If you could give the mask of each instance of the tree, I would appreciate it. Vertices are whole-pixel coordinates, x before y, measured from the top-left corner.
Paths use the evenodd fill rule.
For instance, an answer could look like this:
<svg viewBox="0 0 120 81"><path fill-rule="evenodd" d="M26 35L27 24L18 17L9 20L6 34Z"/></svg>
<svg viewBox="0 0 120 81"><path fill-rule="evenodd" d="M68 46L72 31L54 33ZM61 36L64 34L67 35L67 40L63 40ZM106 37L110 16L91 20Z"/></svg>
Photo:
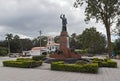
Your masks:
<svg viewBox="0 0 120 81"><path fill-rule="evenodd" d="M8 42L8 52L10 55L10 43L13 38L13 34L9 33L11 34L6 34L6 39Z"/></svg>
<svg viewBox="0 0 120 81"><path fill-rule="evenodd" d="M77 37L76 33L73 33L70 37L70 47L75 49L77 44Z"/></svg>
<svg viewBox="0 0 120 81"><path fill-rule="evenodd" d="M20 37L17 35L15 35L11 41L11 45L10 46L12 54L13 53L17 53L21 52L21 44Z"/></svg>
<svg viewBox="0 0 120 81"><path fill-rule="evenodd" d="M0 41L0 46L2 47L6 47L7 49L8 45L6 40L3 41Z"/></svg>
<svg viewBox="0 0 120 81"><path fill-rule="evenodd" d="M84 2L85 4L86 2L87 6L85 10L85 13L86 19L84 20L89 21L91 18L96 19L97 22L100 21L103 23L106 29L107 37L107 47L109 55L110 57L111 55L111 37L110 28L112 27L113 23L116 23L117 27L120 27L120 16L119 18L120 14L120 0L76 0L74 4L74 7L78 7L79 5L82 6Z"/></svg>
<svg viewBox="0 0 120 81"><path fill-rule="evenodd" d="M11 32L10 34L6 34L6 40L12 40L13 38L13 34Z"/></svg>
<svg viewBox="0 0 120 81"><path fill-rule="evenodd" d="M97 29L93 27L92 28L88 28L90 29L86 28L81 35L81 40L80 40L83 47L83 49L88 49L89 53L101 53L105 51L106 42L105 37L105 36L95 30Z"/></svg>
<svg viewBox="0 0 120 81"><path fill-rule="evenodd" d="M40 45L40 37L38 37L32 40L34 48L35 47L37 46L38 48ZM41 46L46 46L47 42L47 36L41 36Z"/></svg>
<svg viewBox="0 0 120 81"><path fill-rule="evenodd" d="M26 51L31 50L31 49L33 46L33 44L31 40L29 39L20 39L21 47L21 51Z"/></svg>
<svg viewBox="0 0 120 81"><path fill-rule="evenodd" d="M82 35L80 33L78 36L77 34L76 40L77 38L76 44L77 42L76 47L79 49L83 49L83 45L81 39L82 39Z"/></svg>
<svg viewBox="0 0 120 81"><path fill-rule="evenodd" d="M60 36L55 36L54 39L55 43L60 43Z"/></svg>
<svg viewBox="0 0 120 81"><path fill-rule="evenodd" d="M74 33L69 37L70 43L70 47L74 49L82 49L81 39L81 35L76 35L76 33Z"/></svg>
<svg viewBox="0 0 120 81"><path fill-rule="evenodd" d="M16 34L13 38L13 39L18 40L21 38L17 35Z"/></svg>
<svg viewBox="0 0 120 81"><path fill-rule="evenodd" d="M0 47L0 56L6 56L7 55L7 51L8 49L4 47Z"/></svg>
<svg viewBox="0 0 120 81"><path fill-rule="evenodd" d="M115 40L114 44L114 48L113 48L116 54L120 54L120 38L119 38Z"/></svg>

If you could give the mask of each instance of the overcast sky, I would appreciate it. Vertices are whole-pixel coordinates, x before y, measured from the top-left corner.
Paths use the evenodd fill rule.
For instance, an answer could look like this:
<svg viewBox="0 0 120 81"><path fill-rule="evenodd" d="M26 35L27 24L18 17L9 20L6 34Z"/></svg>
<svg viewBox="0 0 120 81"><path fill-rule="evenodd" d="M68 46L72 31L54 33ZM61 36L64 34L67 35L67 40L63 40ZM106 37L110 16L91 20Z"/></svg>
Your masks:
<svg viewBox="0 0 120 81"><path fill-rule="evenodd" d="M97 30L103 33L105 33L105 29L103 25L101 24L97 24L93 21L90 21L89 24L86 24L84 21L85 16L84 15L84 11L85 7L84 6L80 8L74 8L73 5L75 0L0 0L0 40L2 40L5 38L5 34L7 33L11 33L14 35L18 35L22 38L28 37L33 38L37 37L39 34L38 30L42 30L42 35L53 36L59 35L62 29L62 23L60 17L61 14L65 14L66 17L68 22L67 27L69 35L73 34L71 33L75 33L79 34L83 32L82 31L87 27L91 27L93 26L97 27Z"/></svg>

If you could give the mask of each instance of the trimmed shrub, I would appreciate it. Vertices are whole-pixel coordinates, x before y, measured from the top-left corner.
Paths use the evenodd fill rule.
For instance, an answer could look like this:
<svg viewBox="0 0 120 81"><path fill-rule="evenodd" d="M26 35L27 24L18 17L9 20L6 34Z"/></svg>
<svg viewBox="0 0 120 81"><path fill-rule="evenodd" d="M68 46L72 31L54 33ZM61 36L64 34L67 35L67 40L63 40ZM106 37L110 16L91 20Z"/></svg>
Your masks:
<svg viewBox="0 0 120 81"><path fill-rule="evenodd" d="M79 60L75 63L77 64L81 64L81 65L89 63L88 62L83 60Z"/></svg>
<svg viewBox="0 0 120 81"><path fill-rule="evenodd" d="M98 71L98 64L96 63L93 63L89 64L83 65L82 70L84 72L97 73Z"/></svg>
<svg viewBox="0 0 120 81"><path fill-rule="evenodd" d="M117 66L117 62L113 61L110 59L101 59L96 58L92 59L93 64L94 63L98 63L98 66L101 67L111 67L116 68Z"/></svg>
<svg viewBox="0 0 120 81"><path fill-rule="evenodd" d="M40 55L42 56L33 56L32 59L37 61L42 60L47 56L43 55Z"/></svg>
<svg viewBox="0 0 120 81"><path fill-rule="evenodd" d="M15 61L13 60L3 61L3 65L9 67L14 67L27 68L31 68L36 67L42 65L42 61L28 60L22 60L20 59Z"/></svg>
<svg viewBox="0 0 120 81"><path fill-rule="evenodd" d="M97 63L85 64L84 65L78 64L80 65L76 64L65 64L62 62L52 62L51 65L51 70L65 71L76 72L80 72L93 73L97 73L98 71L98 64Z"/></svg>
<svg viewBox="0 0 120 81"><path fill-rule="evenodd" d="M27 60L33 60L30 58L18 58L15 60L20 61L27 61L25 60L29 61Z"/></svg>
<svg viewBox="0 0 120 81"><path fill-rule="evenodd" d="M62 61L58 61L60 62L52 62L51 65L51 70L56 70L63 71L64 69L64 62Z"/></svg>
<svg viewBox="0 0 120 81"><path fill-rule="evenodd" d="M21 62L16 62L12 60L8 60L10 61L3 61L3 65L6 66L16 67L20 65L21 64L23 63Z"/></svg>
<svg viewBox="0 0 120 81"><path fill-rule="evenodd" d="M106 61L108 62L101 62L101 67L111 67L116 68L117 66L117 62L110 60Z"/></svg>
<svg viewBox="0 0 120 81"><path fill-rule="evenodd" d="M66 72L67 71L76 72L80 72L81 66L81 65L69 64L65 64L64 68Z"/></svg>

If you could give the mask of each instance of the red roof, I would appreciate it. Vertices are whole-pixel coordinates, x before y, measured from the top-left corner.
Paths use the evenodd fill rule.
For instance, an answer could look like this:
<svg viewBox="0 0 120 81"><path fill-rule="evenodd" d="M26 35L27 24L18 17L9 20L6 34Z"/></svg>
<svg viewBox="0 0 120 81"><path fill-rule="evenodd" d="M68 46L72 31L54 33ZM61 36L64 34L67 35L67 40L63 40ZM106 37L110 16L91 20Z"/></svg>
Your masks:
<svg viewBox="0 0 120 81"><path fill-rule="evenodd" d="M42 50L46 49L46 47L34 47L30 50Z"/></svg>

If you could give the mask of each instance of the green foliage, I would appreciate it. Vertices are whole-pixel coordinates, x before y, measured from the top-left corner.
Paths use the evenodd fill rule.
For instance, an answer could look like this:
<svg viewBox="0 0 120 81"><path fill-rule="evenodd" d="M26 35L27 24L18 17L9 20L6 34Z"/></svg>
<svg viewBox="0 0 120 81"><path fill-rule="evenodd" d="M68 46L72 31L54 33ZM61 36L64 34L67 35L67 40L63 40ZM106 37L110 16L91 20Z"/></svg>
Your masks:
<svg viewBox="0 0 120 81"><path fill-rule="evenodd" d="M115 23L118 30L120 27L120 16L119 18L120 14L120 9L119 11L120 7L120 0L76 0L74 4L74 7L82 6L84 2L86 6L87 5L85 10L85 14L86 18L85 21L89 21L91 19L96 19L96 22L101 21L99 22L103 23L106 29L107 36L107 40L108 44L107 42L108 45L107 45L109 56L111 56L111 50L112 52L111 43L111 35L110 30L113 24Z"/></svg>
<svg viewBox="0 0 120 81"><path fill-rule="evenodd" d="M111 67L116 68L117 66L117 62L113 61L110 59L101 59L96 58L92 59L93 64L94 63L98 63L99 67Z"/></svg>
<svg viewBox="0 0 120 81"><path fill-rule="evenodd" d="M13 53L19 53L23 51L24 50L30 50L32 46L32 44L31 40L27 39L19 39L21 38L17 35L13 36L13 34L6 34L6 38L5 42L2 43L6 43L7 41L6 47L10 48L7 50Z"/></svg>
<svg viewBox="0 0 120 81"><path fill-rule="evenodd" d="M57 43L60 43L60 36L55 36L54 40L56 44Z"/></svg>
<svg viewBox="0 0 120 81"><path fill-rule="evenodd" d="M76 35L76 33L73 33L69 38L70 43L70 47L74 49L81 49L82 47L82 45L80 39L81 39L80 35Z"/></svg>
<svg viewBox="0 0 120 81"><path fill-rule="evenodd" d="M108 62L107 67L115 67L116 69L117 65L117 62L109 60L108 59L107 64Z"/></svg>
<svg viewBox="0 0 120 81"><path fill-rule="evenodd" d="M7 53L8 49L4 47L0 47L0 56L5 56L9 53Z"/></svg>
<svg viewBox="0 0 120 81"><path fill-rule="evenodd" d="M35 47L36 47L40 46L40 37L38 37L32 40L34 48ZM46 46L47 42L47 36L41 36L41 43L42 41L41 46L45 46Z"/></svg>
<svg viewBox="0 0 120 81"><path fill-rule="evenodd" d="M84 49L88 48L88 52L90 53L97 54L95 53L100 53L104 52L106 44L105 36L101 34L101 33L96 31L96 28L92 27L92 28L87 29L89 28L87 28L84 30L81 36L81 42L83 46Z"/></svg>
<svg viewBox="0 0 120 81"><path fill-rule="evenodd" d="M89 62L82 60L78 60L76 63L76 64L81 65L87 64Z"/></svg>
<svg viewBox="0 0 120 81"><path fill-rule="evenodd" d="M10 41L11 40L13 39L13 34L11 32L10 34L6 34L6 40Z"/></svg>
<svg viewBox="0 0 120 81"><path fill-rule="evenodd" d="M113 49L115 52L115 54L120 54L120 38L119 38L115 40Z"/></svg>
<svg viewBox="0 0 120 81"><path fill-rule="evenodd" d="M19 61L17 60L21 61L25 61L32 60L31 58L18 58L15 60Z"/></svg>
<svg viewBox="0 0 120 81"><path fill-rule="evenodd" d="M83 65L82 69L84 70L80 70L84 72L97 73L98 71L98 64L94 63L90 64Z"/></svg>
<svg viewBox="0 0 120 81"><path fill-rule="evenodd" d="M10 51L9 49L7 50L13 53L19 53L23 51L24 49L26 51L31 49L33 46L32 41L29 39L19 39L21 38L17 35L13 36L13 34L9 33L11 34L6 34L6 40L2 42L2 46L3 44L5 48L6 47L10 48Z"/></svg>
<svg viewBox="0 0 120 81"><path fill-rule="evenodd" d="M52 62L51 66L51 70L52 70L64 71L64 62L62 61L58 61L60 62Z"/></svg>
<svg viewBox="0 0 120 81"><path fill-rule="evenodd" d="M13 60L3 61L3 65L9 67L14 67L27 68L31 68L36 67L42 65L42 61L37 61L28 59L24 58L26 59L22 58L24 59L20 58L15 61Z"/></svg>
<svg viewBox="0 0 120 81"><path fill-rule="evenodd" d="M14 40L13 38L10 42L10 52L13 53L20 53L21 52L20 48L21 50L21 45L20 40L19 38L18 40L16 36Z"/></svg>
<svg viewBox="0 0 120 81"><path fill-rule="evenodd" d="M79 51L78 49L74 51L77 52L79 54L86 54L88 51L88 49L80 50Z"/></svg>
<svg viewBox="0 0 120 81"><path fill-rule="evenodd" d="M88 52L93 54L94 52L94 54L99 53L101 53L105 51L106 41L106 39L104 35L96 30L97 29L93 27L91 28L86 28L83 32L82 34L76 35L76 33L73 33L70 37L70 47L76 49L85 49L83 50L76 50L76 52L81 54L88 53Z"/></svg>
<svg viewBox="0 0 120 81"><path fill-rule="evenodd" d="M28 51L26 50L31 50L31 49L33 46L33 44L31 40L29 39L20 39L21 45L21 50Z"/></svg>
<svg viewBox="0 0 120 81"><path fill-rule="evenodd" d="M76 72L80 72L93 73L97 73L98 71L98 64L97 63L87 64L82 65L74 64L65 64L62 62L52 62L51 66L51 70L65 71Z"/></svg>
<svg viewBox="0 0 120 81"><path fill-rule="evenodd" d="M95 58L91 59L92 61L92 63L88 63L83 61L77 61L76 64L66 64L62 61L58 62L52 62L51 65L51 70L65 71L76 72L92 73L97 73L98 71L98 67L111 67L116 68L117 66L117 62L113 61L109 59L102 59Z"/></svg>
<svg viewBox="0 0 120 81"><path fill-rule="evenodd" d="M95 21L102 20L104 23L105 25L107 22L105 22L105 18L108 22L108 18L109 19L110 19L108 23L108 24L111 24L115 22L111 21L114 19L119 19L120 11L119 12L120 6L120 1L118 0L76 0L75 4L73 5L76 7L80 6L78 5L82 6L84 2L85 4L86 2L87 6L85 10L86 20L90 20L90 18L93 18L97 20ZM120 20L116 20L118 21Z"/></svg>
<svg viewBox="0 0 120 81"><path fill-rule="evenodd" d="M43 55L40 55L42 56L33 56L32 59L37 61L42 60L47 56Z"/></svg>

